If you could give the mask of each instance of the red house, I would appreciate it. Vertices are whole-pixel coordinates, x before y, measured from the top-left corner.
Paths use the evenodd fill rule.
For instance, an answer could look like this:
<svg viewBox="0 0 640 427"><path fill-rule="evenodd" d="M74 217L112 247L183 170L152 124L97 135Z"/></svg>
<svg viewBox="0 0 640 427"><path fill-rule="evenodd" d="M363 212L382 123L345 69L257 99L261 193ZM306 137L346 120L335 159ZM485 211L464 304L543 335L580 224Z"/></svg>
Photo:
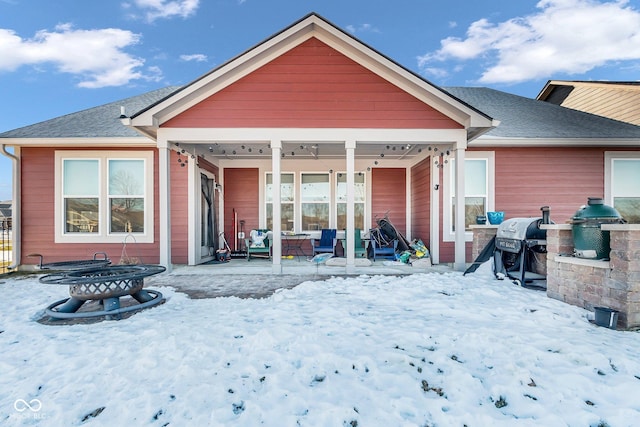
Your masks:
<svg viewBox="0 0 640 427"><path fill-rule="evenodd" d="M281 272L282 230L318 236L321 228L335 228L352 238L355 229L366 231L385 214L408 239L420 238L429 246L433 263L451 263L460 271L470 260L471 225L477 215L501 209L507 217L540 215L539 207L549 205L555 222L565 222L589 196L601 196L623 214L637 220L640 184L640 127L487 88L441 88L429 82L315 14L311 14L184 87L170 87L0 134L0 145L14 147L14 259L19 266L38 262L26 254L43 253L48 261L84 258L100 250L119 257L125 237L132 235L143 258L149 263L195 265L212 259L224 231L233 246L241 246L237 233L265 227L274 232L273 271ZM346 248L347 270L354 266L354 248ZM464 196L464 203L456 203L456 194Z"/></svg>

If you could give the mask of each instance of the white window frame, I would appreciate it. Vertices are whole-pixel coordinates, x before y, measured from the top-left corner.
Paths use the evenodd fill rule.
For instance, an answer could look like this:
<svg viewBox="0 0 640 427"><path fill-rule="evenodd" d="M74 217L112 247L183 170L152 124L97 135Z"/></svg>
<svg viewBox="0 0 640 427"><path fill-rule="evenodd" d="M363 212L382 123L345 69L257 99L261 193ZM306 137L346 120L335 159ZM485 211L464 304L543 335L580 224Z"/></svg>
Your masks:
<svg viewBox="0 0 640 427"><path fill-rule="evenodd" d="M108 160L142 160L145 168L144 197L144 233L131 233L137 243L154 243L154 155L153 151L83 151L63 150L55 152L55 192L54 215L55 243L123 243L124 239L129 233L123 232L113 233L109 232L108 222L110 205L108 191ZM97 233L66 233L65 228L65 206L63 194L63 161L76 159L81 160L98 160L99 166L99 227Z"/></svg>
<svg viewBox="0 0 640 427"><path fill-rule="evenodd" d="M302 220L303 216L302 211L302 207L304 203L317 204L328 204L329 208L327 222L328 220L328 228L334 228L335 208L333 203L334 199L334 185L335 181L332 172L320 171L299 171L299 193L298 191L299 198L297 204L297 208L300 213L299 217L299 226L302 233L315 233L320 232L320 229L316 230L309 230L303 229ZM329 192L327 201L321 202L307 202L303 201L303 175L315 175L315 174L328 176Z"/></svg>
<svg viewBox="0 0 640 427"><path fill-rule="evenodd" d="M614 160L640 160L640 152L636 151L606 151L604 156L605 160L604 169L604 189L605 203L610 206L614 206L613 172L613 164Z"/></svg>
<svg viewBox="0 0 640 427"><path fill-rule="evenodd" d="M293 231L297 230L297 216L298 218L297 210L297 184L296 180L297 178L295 172L281 171L281 175L291 175L293 178L293 201L289 202L284 202L280 201L281 207L283 203L284 204L291 204L293 207ZM268 171L264 173L264 187L265 191L264 204L264 222L266 227L268 223L268 211L267 207L269 203L273 204L275 201L268 201L268 193L267 188L268 176L272 176L272 186L273 184L273 171ZM283 229L282 231L288 231ZM281 183L282 186L282 180ZM273 223L273 217L272 220Z"/></svg>
<svg viewBox="0 0 640 427"><path fill-rule="evenodd" d="M444 165L443 180L443 184L442 188L444 192L443 197L443 241L448 242L455 242L455 233L453 232L452 215L452 202L455 191L453 187L453 172L454 174L453 162L449 162ZM487 203L486 207L487 211L495 211L495 152L491 151L465 151L465 160L481 160L483 159L487 161ZM465 231L465 241L470 242L473 240L473 233L469 231Z"/></svg>

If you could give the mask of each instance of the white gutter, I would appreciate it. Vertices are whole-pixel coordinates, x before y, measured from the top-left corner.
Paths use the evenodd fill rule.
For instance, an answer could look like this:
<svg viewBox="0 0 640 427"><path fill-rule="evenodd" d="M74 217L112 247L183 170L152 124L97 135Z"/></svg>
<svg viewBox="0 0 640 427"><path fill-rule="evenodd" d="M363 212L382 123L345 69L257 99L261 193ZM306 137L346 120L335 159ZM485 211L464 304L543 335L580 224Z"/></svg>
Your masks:
<svg viewBox="0 0 640 427"><path fill-rule="evenodd" d="M6 144L1 144L0 147L2 154L11 159L13 164L12 187L12 257L13 263L7 268L14 269L20 265L21 242L20 225L21 199L20 184L20 160L18 156L8 152L6 149Z"/></svg>

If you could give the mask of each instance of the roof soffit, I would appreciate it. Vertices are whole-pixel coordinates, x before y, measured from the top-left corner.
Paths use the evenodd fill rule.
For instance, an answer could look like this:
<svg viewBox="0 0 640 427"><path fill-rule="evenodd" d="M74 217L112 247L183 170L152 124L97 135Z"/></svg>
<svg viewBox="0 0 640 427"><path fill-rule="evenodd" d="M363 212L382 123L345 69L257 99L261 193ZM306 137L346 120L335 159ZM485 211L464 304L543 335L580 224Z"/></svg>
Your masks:
<svg viewBox="0 0 640 427"><path fill-rule="evenodd" d="M166 99L133 117L130 122L133 127L158 126L225 88L311 38L314 37L433 108L467 128L489 128L496 125L492 119L417 76L316 15L312 14L295 24L189 84Z"/></svg>

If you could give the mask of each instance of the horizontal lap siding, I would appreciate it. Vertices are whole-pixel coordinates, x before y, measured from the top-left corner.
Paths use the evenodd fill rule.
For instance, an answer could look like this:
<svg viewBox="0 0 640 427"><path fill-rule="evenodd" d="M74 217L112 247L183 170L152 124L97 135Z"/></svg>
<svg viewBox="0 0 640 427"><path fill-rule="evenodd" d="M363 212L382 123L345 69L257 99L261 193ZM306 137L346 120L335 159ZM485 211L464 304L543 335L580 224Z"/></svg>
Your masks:
<svg viewBox="0 0 640 427"><path fill-rule="evenodd" d="M422 240L428 247L430 236L430 209L431 205L430 196L430 176L431 158L429 157L418 164L411 169L411 210L411 221L412 229L411 236Z"/></svg>
<svg viewBox="0 0 640 427"><path fill-rule="evenodd" d="M165 123L162 127L285 127L308 128L460 128L457 123L318 40L312 38L174 118Z"/></svg>
<svg viewBox="0 0 640 427"><path fill-rule="evenodd" d="M505 218L524 217L541 217L540 207L550 206L551 220L559 224L568 222L579 208L586 203L588 197L604 197L604 152L617 149L593 148L528 148L500 148L495 150L495 210L505 211ZM441 262L452 262L454 257L454 244L446 241L441 247ZM470 244L467 244L467 262L471 262L470 255Z"/></svg>
<svg viewBox="0 0 640 427"><path fill-rule="evenodd" d="M237 211L238 219L238 232L240 227L240 221L244 219L244 231L247 238L250 230L260 228L259 219L259 170L256 168L226 168L223 170L224 176L223 196L224 204L224 231L227 240L232 249L234 240L233 225L233 210Z"/></svg>
<svg viewBox="0 0 640 427"><path fill-rule="evenodd" d="M93 256L86 247L78 248L74 245L54 246L54 203L55 167L54 150L49 148L22 148L21 153L21 195L22 213L21 220L22 264L36 264L40 261L36 258L27 257L28 254L37 253L44 255L44 262L57 262L75 258L79 259Z"/></svg>
<svg viewBox="0 0 640 427"><path fill-rule="evenodd" d="M401 234L406 235L406 169L402 168L374 168L372 171L372 198L371 202L372 210L372 228L377 226L375 222L376 218L383 218L387 212L390 221Z"/></svg>
<svg viewBox="0 0 640 427"><path fill-rule="evenodd" d="M114 263L119 263L123 248L123 244L79 243L55 243L54 223L55 195L55 148L23 148L20 155L21 159L21 201L22 205L21 230L21 264L37 264L40 259L26 256L36 252L43 255L45 263L79 259L91 259L96 252L105 252ZM129 245L127 251L129 256L139 257L146 263L158 263L158 229L157 225L159 220L158 188L156 183L154 187L154 213L156 228L154 232L155 243ZM158 171L158 157L154 154L154 179L157 183ZM111 150L126 151L118 147Z"/></svg>
<svg viewBox="0 0 640 427"><path fill-rule="evenodd" d="M587 202L587 197L604 197L604 148L505 148L496 150L495 158L496 166L495 189L496 193L495 206L496 210L505 211L505 218L520 217L535 217L541 215L540 206L550 206L552 220L557 223L566 223L581 206Z"/></svg>
<svg viewBox="0 0 640 427"><path fill-rule="evenodd" d="M181 166L185 161L184 156L180 156L175 151L171 150L170 155L170 184L171 198L170 202L171 206L171 259L173 264L188 264L188 166ZM183 162L178 162L179 157Z"/></svg>

